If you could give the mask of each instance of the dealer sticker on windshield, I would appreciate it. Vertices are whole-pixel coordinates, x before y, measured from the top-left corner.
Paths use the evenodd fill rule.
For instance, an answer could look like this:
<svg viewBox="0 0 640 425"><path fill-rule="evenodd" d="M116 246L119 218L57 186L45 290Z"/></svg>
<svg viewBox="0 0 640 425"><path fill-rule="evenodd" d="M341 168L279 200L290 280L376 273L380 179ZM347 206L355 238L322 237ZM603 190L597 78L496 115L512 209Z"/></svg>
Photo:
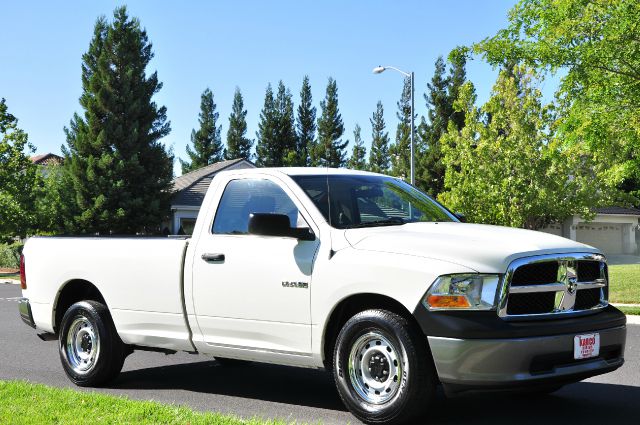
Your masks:
<svg viewBox="0 0 640 425"><path fill-rule="evenodd" d="M576 335L574 338L574 359L583 359L595 357L599 356L600 344L600 337L599 333L590 334Z"/></svg>

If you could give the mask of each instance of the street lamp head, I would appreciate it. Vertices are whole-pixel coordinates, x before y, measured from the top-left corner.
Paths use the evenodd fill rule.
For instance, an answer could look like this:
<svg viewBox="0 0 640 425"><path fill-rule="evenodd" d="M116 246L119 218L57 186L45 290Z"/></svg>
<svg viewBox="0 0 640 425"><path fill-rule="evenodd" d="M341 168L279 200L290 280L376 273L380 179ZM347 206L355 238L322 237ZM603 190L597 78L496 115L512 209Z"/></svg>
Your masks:
<svg viewBox="0 0 640 425"><path fill-rule="evenodd" d="M373 69L373 73L375 74L379 74L385 71L386 69L386 68L382 66L378 66Z"/></svg>

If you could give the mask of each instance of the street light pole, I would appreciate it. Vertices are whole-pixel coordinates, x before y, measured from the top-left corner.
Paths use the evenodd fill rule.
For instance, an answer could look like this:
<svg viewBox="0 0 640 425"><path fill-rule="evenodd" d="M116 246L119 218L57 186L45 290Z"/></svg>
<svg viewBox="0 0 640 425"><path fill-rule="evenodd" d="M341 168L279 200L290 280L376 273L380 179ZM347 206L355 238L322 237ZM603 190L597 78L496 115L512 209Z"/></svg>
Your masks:
<svg viewBox="0 0 640 425"><path fill-rule="evenodd" d="M411 72L410 82L411 84L411 122L410 145L410 183L415 186L415 144L414 140L415 136L414 115L414 72Z"/></svg>
<svg viewBox="0 0 640 425"><path fill-rule="evenodd" d="M383 72L387 69L391 69L396 71L400 73L406 77L410 79L411 93L411 122L410 145L410 181L412 185L415 185L415 136L414 113L414 72L409 73L392 66L379 66L373 69L373 74L379 74Z"/></svg>

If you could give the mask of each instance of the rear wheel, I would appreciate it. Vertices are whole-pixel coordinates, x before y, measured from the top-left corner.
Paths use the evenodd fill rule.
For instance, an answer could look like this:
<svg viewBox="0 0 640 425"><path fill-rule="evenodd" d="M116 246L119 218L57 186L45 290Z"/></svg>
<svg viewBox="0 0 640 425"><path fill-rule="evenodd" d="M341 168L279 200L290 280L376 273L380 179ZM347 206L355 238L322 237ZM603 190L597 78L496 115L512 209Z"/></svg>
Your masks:
<svg viewBox="0 0 640 425"><path fill-rule="evenodd" d="M115 378L121 371L127 352L123 343L118 336L107 308L104 304L94 301L82 301L72 305L67 311L62 319L59 336L59 351L62 364L66 374L72 382L79 386L101 386Z"/></svg>
<svg viewBox="0 0 640 425"><path fill-rule="evenodd" d="M357 314L347 321L338 336L334 353L333 373L339 395L349 410L363 422L374 424L399 424L416 418L426 411L435 393L436 375L426 341L412 323L395 313L383 310L368 310Z"/></svg>

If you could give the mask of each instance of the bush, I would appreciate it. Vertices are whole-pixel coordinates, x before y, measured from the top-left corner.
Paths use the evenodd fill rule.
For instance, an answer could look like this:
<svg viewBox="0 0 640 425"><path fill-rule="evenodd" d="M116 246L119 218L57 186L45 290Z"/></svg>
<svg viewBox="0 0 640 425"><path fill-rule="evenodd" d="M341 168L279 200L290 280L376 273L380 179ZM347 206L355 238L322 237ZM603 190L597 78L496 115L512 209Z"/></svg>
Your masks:
<svg viewBox="0 0 640 425"><path fill-rule="evenodd" d="M0 267L5 268L19 268L19 263L20 255L22 251L24 244L21 242L14 242L9 244L5 243L0 243Z"/></svg>

